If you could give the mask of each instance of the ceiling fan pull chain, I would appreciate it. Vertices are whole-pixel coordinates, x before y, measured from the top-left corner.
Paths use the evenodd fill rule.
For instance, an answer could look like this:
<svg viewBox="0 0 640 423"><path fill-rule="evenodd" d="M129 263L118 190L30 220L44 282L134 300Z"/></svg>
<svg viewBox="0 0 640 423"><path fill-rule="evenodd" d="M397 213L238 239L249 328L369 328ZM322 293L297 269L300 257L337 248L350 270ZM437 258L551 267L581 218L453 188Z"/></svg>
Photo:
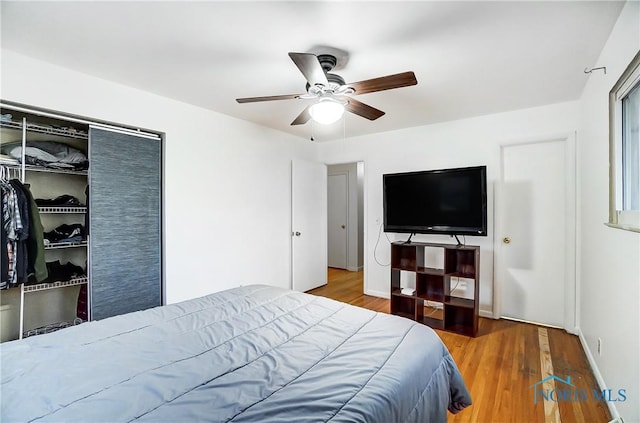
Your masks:
<svg viewBox="0 0 640 423"><path fill-rule="evenodd" d="M343 140L346 140L346 115L347 114L343 115Z"/></svg>

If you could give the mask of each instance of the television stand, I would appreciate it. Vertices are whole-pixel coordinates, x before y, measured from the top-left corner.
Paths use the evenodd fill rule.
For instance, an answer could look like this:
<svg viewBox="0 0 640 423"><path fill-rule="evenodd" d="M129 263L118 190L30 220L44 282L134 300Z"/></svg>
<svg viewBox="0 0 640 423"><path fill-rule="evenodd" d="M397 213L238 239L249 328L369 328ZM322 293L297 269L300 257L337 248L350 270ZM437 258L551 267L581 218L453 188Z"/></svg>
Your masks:
<svg viewBox="0 0 640 423"><path fill-rule="evenodd" d="M391 293L390 310L391 314L402 316L434 328L475 337L478 331L479 315L479 269L480 247L449 244L398 241L391 244ZM415 290L412 296L401 293L401 272L407 272L415 275ZM441 268L425 267L425 251L444 256ZM463 279L466 284L466 292L473 290L472 295L458 296L454 292ZM434 303L441 308L434 307Z"/></svg>

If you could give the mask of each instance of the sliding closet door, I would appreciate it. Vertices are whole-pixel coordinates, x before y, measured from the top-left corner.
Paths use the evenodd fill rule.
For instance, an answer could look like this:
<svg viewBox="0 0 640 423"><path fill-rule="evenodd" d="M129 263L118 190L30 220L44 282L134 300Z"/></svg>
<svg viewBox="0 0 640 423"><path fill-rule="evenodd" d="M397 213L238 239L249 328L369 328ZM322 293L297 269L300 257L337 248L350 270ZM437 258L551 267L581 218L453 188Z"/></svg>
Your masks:
<svg viewBox="0 0 640 423"><path fill-rule="evenodd" d="M126 134L91 127L90 136L89 242L90 292L91 318L95 320L162 305L161 224L161 140Z"/></svg>

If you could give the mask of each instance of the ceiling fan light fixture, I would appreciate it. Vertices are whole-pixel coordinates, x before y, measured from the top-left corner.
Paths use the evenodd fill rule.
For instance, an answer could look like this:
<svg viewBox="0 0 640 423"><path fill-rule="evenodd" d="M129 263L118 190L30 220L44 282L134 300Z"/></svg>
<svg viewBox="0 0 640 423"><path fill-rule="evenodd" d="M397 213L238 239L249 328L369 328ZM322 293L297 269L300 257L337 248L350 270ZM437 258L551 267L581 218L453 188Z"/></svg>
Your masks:
<svg viewBox="0 0 640 423"><path fill-rule="evenodd" d="M336 122L343 116L345 109L345 103L336 100L331 98L321 98L318 102L314 104L309 108L309 112L313 120L318 123L328 125Z"/></svg>

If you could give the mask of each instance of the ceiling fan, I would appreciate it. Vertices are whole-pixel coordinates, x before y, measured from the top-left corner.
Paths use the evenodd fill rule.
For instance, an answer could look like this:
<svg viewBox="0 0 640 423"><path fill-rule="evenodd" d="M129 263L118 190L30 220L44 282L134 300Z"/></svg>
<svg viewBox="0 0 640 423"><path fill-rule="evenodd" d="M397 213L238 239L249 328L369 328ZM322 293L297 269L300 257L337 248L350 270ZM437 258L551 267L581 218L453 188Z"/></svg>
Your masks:
<svg viewBox="0 0 640 423"><path fill-rule="evenodd" d="M239 103L246 103L279 100L296 99L318 99L314 103L306 107L290 125L301 125L312 119L321 123L332 123L338 120L345 110L373 121L384 115L385 112L356 100L352 96L408 86L416 85L417 81L414 73L410 71L352 83L346 83L342 77L330 72L336 65L337 61L336 57L331 54L294 53L290 51L289 56L307 80L306 93L297 94L241 98L235 99Z"/></svg>

